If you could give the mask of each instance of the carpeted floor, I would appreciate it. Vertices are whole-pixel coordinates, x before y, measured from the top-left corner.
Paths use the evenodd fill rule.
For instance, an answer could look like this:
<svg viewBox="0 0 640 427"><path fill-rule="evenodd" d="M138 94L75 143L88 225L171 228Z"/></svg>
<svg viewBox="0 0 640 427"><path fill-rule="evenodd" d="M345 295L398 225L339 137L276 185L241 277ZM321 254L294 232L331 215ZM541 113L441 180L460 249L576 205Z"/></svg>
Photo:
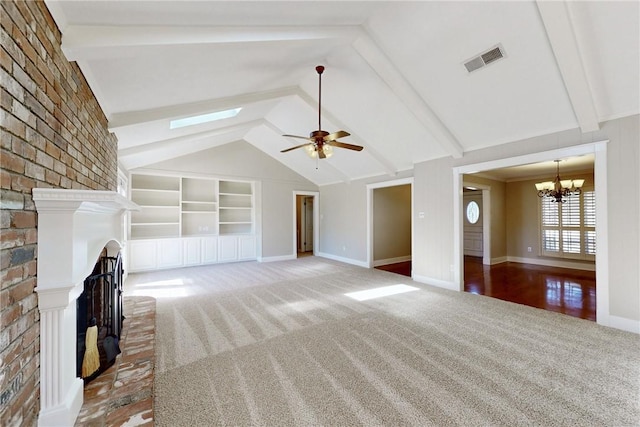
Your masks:
<svg viewBox="0 0 640 427"><path fill-rule="evenodd" d="M155 395L155 417L157 426L207 426L211 425L256 426L451 425L480 426L637 426L640 419L640 339L637 335L599 326L592 322L472 294L447 291L412 282L410 278L378 270L360 268L320 258L310 257L284 262L230 264L130 275L124 291L129 294L157 296ZM419 289L359 302L346 293L403 284Z"/></svg>

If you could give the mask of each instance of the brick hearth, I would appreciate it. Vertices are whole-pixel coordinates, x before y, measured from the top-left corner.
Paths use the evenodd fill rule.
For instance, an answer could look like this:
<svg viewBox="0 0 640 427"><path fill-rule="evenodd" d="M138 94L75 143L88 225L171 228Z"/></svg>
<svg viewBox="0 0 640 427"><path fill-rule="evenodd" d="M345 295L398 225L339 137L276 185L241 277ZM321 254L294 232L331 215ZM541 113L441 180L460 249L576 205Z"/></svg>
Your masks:
<svg viewBox="0 0 640 427"><path fill-rule="evenodd" d="M124 300L124 313L125 317L120 345L122 353L118 355L114 364L97 378L84 387L84 402L75 425L80 426L105 427L114 426L153 426L153 384L155 360L155 320L156 300L150 297L136 297L126 296Z"/></svg>

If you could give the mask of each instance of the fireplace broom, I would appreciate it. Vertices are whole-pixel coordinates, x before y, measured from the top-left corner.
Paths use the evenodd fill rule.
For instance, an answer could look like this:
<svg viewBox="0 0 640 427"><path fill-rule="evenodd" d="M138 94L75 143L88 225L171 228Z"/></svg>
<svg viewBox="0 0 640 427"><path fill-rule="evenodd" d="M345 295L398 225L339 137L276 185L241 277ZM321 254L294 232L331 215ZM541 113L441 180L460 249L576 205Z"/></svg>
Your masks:
<svg viewBox="0 0 640 427"><path fill-rule="evenodd" d="M87 328L85 340L85 352L82 365L82 377L87 378L96 372L100 367L100 358L97 345L98 331L95 317L91 321L91 325Z"/></svg>

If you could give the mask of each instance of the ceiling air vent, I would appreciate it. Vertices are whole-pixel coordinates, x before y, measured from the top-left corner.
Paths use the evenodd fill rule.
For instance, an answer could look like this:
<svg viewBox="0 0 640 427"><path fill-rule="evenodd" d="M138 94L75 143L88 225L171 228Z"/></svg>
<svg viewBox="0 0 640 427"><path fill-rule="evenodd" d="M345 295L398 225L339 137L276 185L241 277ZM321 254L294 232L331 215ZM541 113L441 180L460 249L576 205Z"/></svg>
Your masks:
<svg viewBox="0 0 640 427"><path fill-rule="evenodd" d="M481 68L504 57L504 52L502 47L499 45L475 57L464 63L465 66L468 72L471 72Z"/></svg>

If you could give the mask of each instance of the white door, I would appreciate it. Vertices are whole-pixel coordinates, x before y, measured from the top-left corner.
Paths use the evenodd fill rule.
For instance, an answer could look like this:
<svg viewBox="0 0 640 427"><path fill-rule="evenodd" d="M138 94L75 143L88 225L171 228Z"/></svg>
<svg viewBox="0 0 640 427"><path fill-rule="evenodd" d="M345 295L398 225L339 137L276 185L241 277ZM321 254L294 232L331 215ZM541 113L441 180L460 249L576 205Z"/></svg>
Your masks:
<svg viewBox="0 0 640 427"><path fill-rule="evenodd" d="M463 207L464 223L464 255L483 257L483 229L482 206L482 191L470 191L464 193L463 199L464 203Z"/></svg>

